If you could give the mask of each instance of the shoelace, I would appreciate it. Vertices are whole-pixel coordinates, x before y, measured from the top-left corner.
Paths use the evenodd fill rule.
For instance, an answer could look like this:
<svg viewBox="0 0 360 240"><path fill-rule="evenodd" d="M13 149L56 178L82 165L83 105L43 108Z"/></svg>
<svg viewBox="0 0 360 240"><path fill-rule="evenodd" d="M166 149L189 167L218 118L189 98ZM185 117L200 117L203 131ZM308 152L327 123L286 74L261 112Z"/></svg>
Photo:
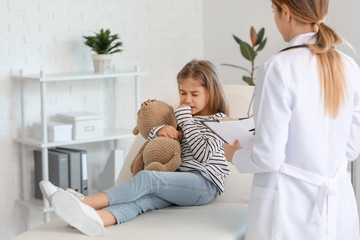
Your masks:
<svg viewBox="0 0 360 240"><path fill-rule="evenodd" d="M81 201L82 200L84 199L84 195L70 188L67 188L66 191L72 194Z"/></svg>

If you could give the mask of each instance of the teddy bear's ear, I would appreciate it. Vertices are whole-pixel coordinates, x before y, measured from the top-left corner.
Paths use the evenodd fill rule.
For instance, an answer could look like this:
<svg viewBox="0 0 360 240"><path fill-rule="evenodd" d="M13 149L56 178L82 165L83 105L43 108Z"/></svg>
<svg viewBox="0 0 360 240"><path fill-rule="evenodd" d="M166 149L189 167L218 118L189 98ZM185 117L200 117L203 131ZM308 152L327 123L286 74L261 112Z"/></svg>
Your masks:
<svg viewBox="0 0 360 240"><path fill-rule="evenodd" d="M136 135L138 135L139 134L139 130L137 126L133 129L133 134Z"/></svg>

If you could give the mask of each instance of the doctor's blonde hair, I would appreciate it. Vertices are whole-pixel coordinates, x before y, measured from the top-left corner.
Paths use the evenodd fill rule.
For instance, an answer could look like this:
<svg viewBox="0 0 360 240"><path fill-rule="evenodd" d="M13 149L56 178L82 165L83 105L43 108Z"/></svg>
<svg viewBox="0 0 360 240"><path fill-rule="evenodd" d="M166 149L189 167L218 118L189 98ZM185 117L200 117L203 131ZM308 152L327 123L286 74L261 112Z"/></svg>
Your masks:
<svg viewBox="0 0 360 240"><path fill-rule="evenodd" d="M178 86L182 80L187 78L191 78L195 79L201 83L201 85L207 88L209 92L209 106L211 110L215 113L221 112L227 115L229 114L228 106L223 92L222 86L219 80L215 67L211 62L204 60L192 60L185 65L180 71L177 76L177 80Z"/></svg>
<svg viewBox="0 0 360 240"><path fill-rule="evenodd" d="M329 0L272 0L273 4L277 7L277 10L281 12L284 3L290 10L291 16L301 23L318 24L319 30L315 36L316 38L316 45L306 44L317 58L321 89L325 104L325 113L336 119L341 107L345 104L345 96L347 92L347 87L342 59L341 55L334 49L334 45L342 43L343 41L339 34L329 27L324 24L325 19L328 12Z"/></svg>

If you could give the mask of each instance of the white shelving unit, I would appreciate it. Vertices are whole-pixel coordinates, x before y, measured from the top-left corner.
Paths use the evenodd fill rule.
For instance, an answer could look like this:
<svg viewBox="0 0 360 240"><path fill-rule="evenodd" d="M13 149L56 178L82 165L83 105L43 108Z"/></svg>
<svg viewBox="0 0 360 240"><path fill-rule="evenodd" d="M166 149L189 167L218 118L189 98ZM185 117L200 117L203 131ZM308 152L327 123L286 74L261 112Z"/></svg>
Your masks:
<svg viewBox="0 0 360 240"><path fill-rule="evenodd" d="M28 162L25 156L27 146L37 147L42 149L42 178L49 180L48 167L48 148L78 144L82 144L106 141L115 141L115 148L117 140L126 139L133 137L131 130L121 129L108 129L104 131L104 136L100 138L95 138L69 141L65 142L48 142L47 121L48 123L48 108L46 100L47 94L47 84L54 82L86 80L112 80L112 98L113 110L116 110L116 95L115 91L117 82L122 78L127 77L134 77L135 90L134 97L136 105L135 112L140 106L140 77L146 75L146 72L140 72L139 68L137 65L134 72L126 72L99 74L95 74L90 72L78 73L69 73L47 74L41 71L39 74L27 75L22 74L21 69L19 75L13 75L11 78L20 82L19 91L20 91L21 119L21 127L20 136L13 140L21 145L21 153L23 185L23 199L18 201L20 205L27 207L41 210L44 214L44 221L47 222L50 220L50 213L52 210L47 200L37 200L32 198L29 190L25 188L28 180L28 172L27 168ZM39 82L41 98L40 102L41 112L42 140L31 137L30 138L26 132L26 128L25 124L26 114L24 107L24 81L34 81ZM116 120L116 116L114 113L114 123Z"/></svg>

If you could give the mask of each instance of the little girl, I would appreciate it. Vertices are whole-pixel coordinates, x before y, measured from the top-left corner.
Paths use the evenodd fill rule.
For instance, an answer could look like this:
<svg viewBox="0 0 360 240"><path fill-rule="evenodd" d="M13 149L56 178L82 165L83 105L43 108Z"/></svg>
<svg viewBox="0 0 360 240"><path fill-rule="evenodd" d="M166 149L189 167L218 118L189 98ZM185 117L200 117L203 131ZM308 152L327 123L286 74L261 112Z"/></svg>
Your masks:
<svg viewBox="0 0 360 240"><path fill-rule="evenodd" d="M214 120L225 118L228 111L226 102L214 67L210 62L201 60L192 60L184 66L177 76L178 87L180 96L180 106L175 110L178 126L182 129L181 133L171 126L160 126L153 129L149 136L148 140L158 136L162 136L176 139L182 134L181 149L182 164L176 172L141 171L125 183L91 196L84 196L70 189L65 191L56 187L46 180L40 181L40 187L44 196L52 204L57 215L70 225L76 228L88 236L99 236L103 234L105 226L123 223L132 219L144 212L151 210L164 208L172 205L187 206L205 205L213 201L217 194L223 193L225 177L229 174L229 170L222 146L224 142L203 125L202 120Z"/></svg>

